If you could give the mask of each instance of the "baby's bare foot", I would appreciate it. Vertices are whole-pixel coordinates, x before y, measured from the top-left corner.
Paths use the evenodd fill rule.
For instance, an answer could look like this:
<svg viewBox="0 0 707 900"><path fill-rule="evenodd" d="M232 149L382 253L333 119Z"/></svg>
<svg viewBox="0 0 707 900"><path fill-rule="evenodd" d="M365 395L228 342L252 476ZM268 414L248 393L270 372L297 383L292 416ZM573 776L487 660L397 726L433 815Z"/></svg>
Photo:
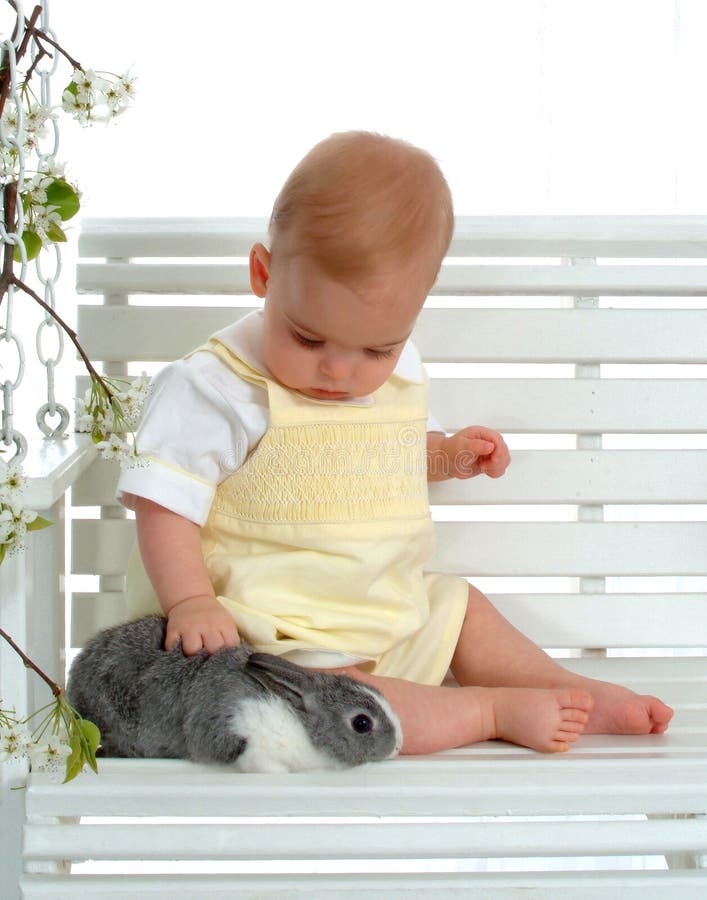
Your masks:
<svg viewBox="0 0 707 900"><path fill-rule="evenodd" d="M505 740L543 752L566 752L571 744L577 741L584 730L593 706L593 698L582 689L550 689L494 688L487 691L494 718L493 737Z"/></svg>
<svg viewBox="0 0 707 900"><path fill-rule="evenodd" d="M586 733L621 734L660 734L666 731L674 711L658 698L648 695L639 695L628 689L612 683L595 681L584 687L591 692L595 702L586 729Z"/></svg>

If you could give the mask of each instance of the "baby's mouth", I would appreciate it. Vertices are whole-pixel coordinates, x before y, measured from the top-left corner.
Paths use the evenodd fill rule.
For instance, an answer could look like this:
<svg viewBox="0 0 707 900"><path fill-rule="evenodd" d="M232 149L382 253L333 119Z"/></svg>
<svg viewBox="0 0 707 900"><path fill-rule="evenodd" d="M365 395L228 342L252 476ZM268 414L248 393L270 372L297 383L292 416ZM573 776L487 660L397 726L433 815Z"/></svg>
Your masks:
<svg viewBox="0 0 707 900"><path fill-rule="evenodd" d="M317 388L312 388L311 391L313 395L322 399L330 399L334 400L347 398L349 395L347 392L333 391Z"/></svg>

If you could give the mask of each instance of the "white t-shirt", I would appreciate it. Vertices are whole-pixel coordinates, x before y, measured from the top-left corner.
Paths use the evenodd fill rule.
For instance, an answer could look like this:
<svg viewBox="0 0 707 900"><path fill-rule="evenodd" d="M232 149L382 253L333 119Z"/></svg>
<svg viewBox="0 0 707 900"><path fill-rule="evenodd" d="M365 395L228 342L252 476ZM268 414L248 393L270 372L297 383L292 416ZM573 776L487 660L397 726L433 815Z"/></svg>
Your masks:
<svg viewBox="0 0 707 900"><path fill-rule="evenodd" d="M147 498L202 526L206 522L218 484L235 472L255 448L267 430L269 419L268 398L266 389L240 378L209 351L199 351L189 357L169 364L154 377L136 437L139 452L146 460L146 465L122 470L115 499L134 510L136 496ZM218 339L254 369L268 375L262 355L262 311L255 311L219 332ZM415 346L408 340L393 371L408 381L421 382L424 376L421 360ZM428 431L444 431L431 416L427 424ZM355 398L356 405L374 402L373 397Z"/></svg>

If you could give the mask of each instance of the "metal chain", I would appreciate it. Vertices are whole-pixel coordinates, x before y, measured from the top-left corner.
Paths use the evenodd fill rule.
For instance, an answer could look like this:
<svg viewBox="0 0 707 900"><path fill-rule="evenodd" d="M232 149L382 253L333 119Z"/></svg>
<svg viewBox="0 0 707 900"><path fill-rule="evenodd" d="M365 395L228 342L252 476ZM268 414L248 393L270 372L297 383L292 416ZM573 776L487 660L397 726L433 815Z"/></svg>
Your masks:
<svg viewBox="0 0 707 900"><path fill-rule="evenodd" d="M38 408L36 417L37 425L47 438L65 437L69 419L69 413L66 407L56 402L54 387L54 370L62 358L64 346L63 330L47 312L38 327L36 338L37 357L46 370L47 401ZM54 242L49 246L54 253L54 270L49 274L44 273L40 255L36 261L37 276L44 289L43 299L51 308L55 309L55 285L61 273L61 252L58 244ZM42 140L37 140L35 149L38 160L37 171L54 168L59 144L59 133L56 119L50 119L48 123L51 130L45 150ZM35 70L40 77L40 101L43 106L51 107L51 78L56 70L60 56L55 52L46 67L39 64ZM41 0L40 28L55 41L56 36L49 26L48 0ZM54 355L45 355L42 346L43 333L48 329L53 330L56 347ZM47 422L47 417L54 417L59 414L59 422L54 426ZM32 56L35 60L38 52L36 45Z"/></svg>
<svg viewBox="0 0 707 900"><path fill-rule="evenodd" d="M3 40L0 44L0 52L10 71L10 84L6 104L10 104L13 114L0 124L0 167L4 176L18 181L18 195L23 190L25 164L23 142L23 110L18 91L16 65L16 49L22 40L24 17L20 0L16 3L17 23L11 38ZM9 366L1 364L3 409L2 414L2 443L7 447L14 444L15 448L13 460L21 463L27 453L27 440L13 425L14 404L14 393L22 381L25 369L25 353L20 336L14 332L12 325L14 298L14 286L9 285L4 302L5 319L0 328L0 341L7 345L14 344L18 359L15 378L8 377ZM26 270L26 254L22 237L24 222L22 203L17 202L17 223L13 232L8 232L5 226L4 213L0 217L0 235L2 242L18 246L22 259L21 280Z"/></svg>

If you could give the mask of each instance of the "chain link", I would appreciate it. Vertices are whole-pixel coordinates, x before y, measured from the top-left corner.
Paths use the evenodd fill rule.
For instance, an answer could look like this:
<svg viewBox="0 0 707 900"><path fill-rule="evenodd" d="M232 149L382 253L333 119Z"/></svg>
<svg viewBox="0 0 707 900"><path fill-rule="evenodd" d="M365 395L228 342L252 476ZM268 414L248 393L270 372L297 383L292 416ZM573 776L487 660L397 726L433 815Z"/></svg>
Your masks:
<svg viewBox="0 0 707 900"><path fill-rule="evenodd" d="M24 184L23 111L17 83L16 50L22 39L24 17L21 2L17 2L17 22L11 38L1 41L0 50L3 60L9 69L10 80L6 103L12 104L13 115L5 118L0 129L0 145L2 174L18 181L18 197ZM4 304L5 322L0 328L0 341L7 345L14 343L18 357L17 371L14 380L6 377L2 384L3 409L2 414L2 443L7 447L15 445L14 461L22 462L27 452L27 440L14 426L14 393L22 381L25 369L25 356L21 338L13 330L14 285L7 288ZM16 212L17 220L14 233L6 229L3 202L3 213L0 217L0 236L3 242L19 247L22 260L22 279L26 268L26 253L22 237L24 222L22 203L18 201ZM4 375L6 371L4 364L2 370Z"/></svg>
<svg viewBox="0 0 707 900"><path fill-rule="evenodd" d="M69 420L69 414L65 407L56 403L54 389L54 369L62 358L64 346L63 332L52 317L47 313L38 327L36 340L37 354L40 363L46 368L47 401L38 409L36 419L38 425L45 435L53 438L64 437ZM54 273L45 276L41 261L42 253L36 260L36 276L44 287L44 300L53 310L55 306L55 284L61 273L61 251L59 245L53 242L51 246L54 252ZM40 79L40 97L42 105L51 106L51 77L56 70L59 54L53 53L51 64L45 67L38 65L36 71ZM37 141L35 148L38 159L38 167L40 171L48 165L53 168L59 144L58 128L55 120L50 120L53 126L51 149L45 153L41 141ZM57 351L53 357L45 357L41 347L42 334L45 328L53 328L57 338ZM55 41L56 37L49 24L48 0L41 0L40 28ZM59 423L53 429L46 421L48 415L53 417L58 413L60 417Z"/></svg>

